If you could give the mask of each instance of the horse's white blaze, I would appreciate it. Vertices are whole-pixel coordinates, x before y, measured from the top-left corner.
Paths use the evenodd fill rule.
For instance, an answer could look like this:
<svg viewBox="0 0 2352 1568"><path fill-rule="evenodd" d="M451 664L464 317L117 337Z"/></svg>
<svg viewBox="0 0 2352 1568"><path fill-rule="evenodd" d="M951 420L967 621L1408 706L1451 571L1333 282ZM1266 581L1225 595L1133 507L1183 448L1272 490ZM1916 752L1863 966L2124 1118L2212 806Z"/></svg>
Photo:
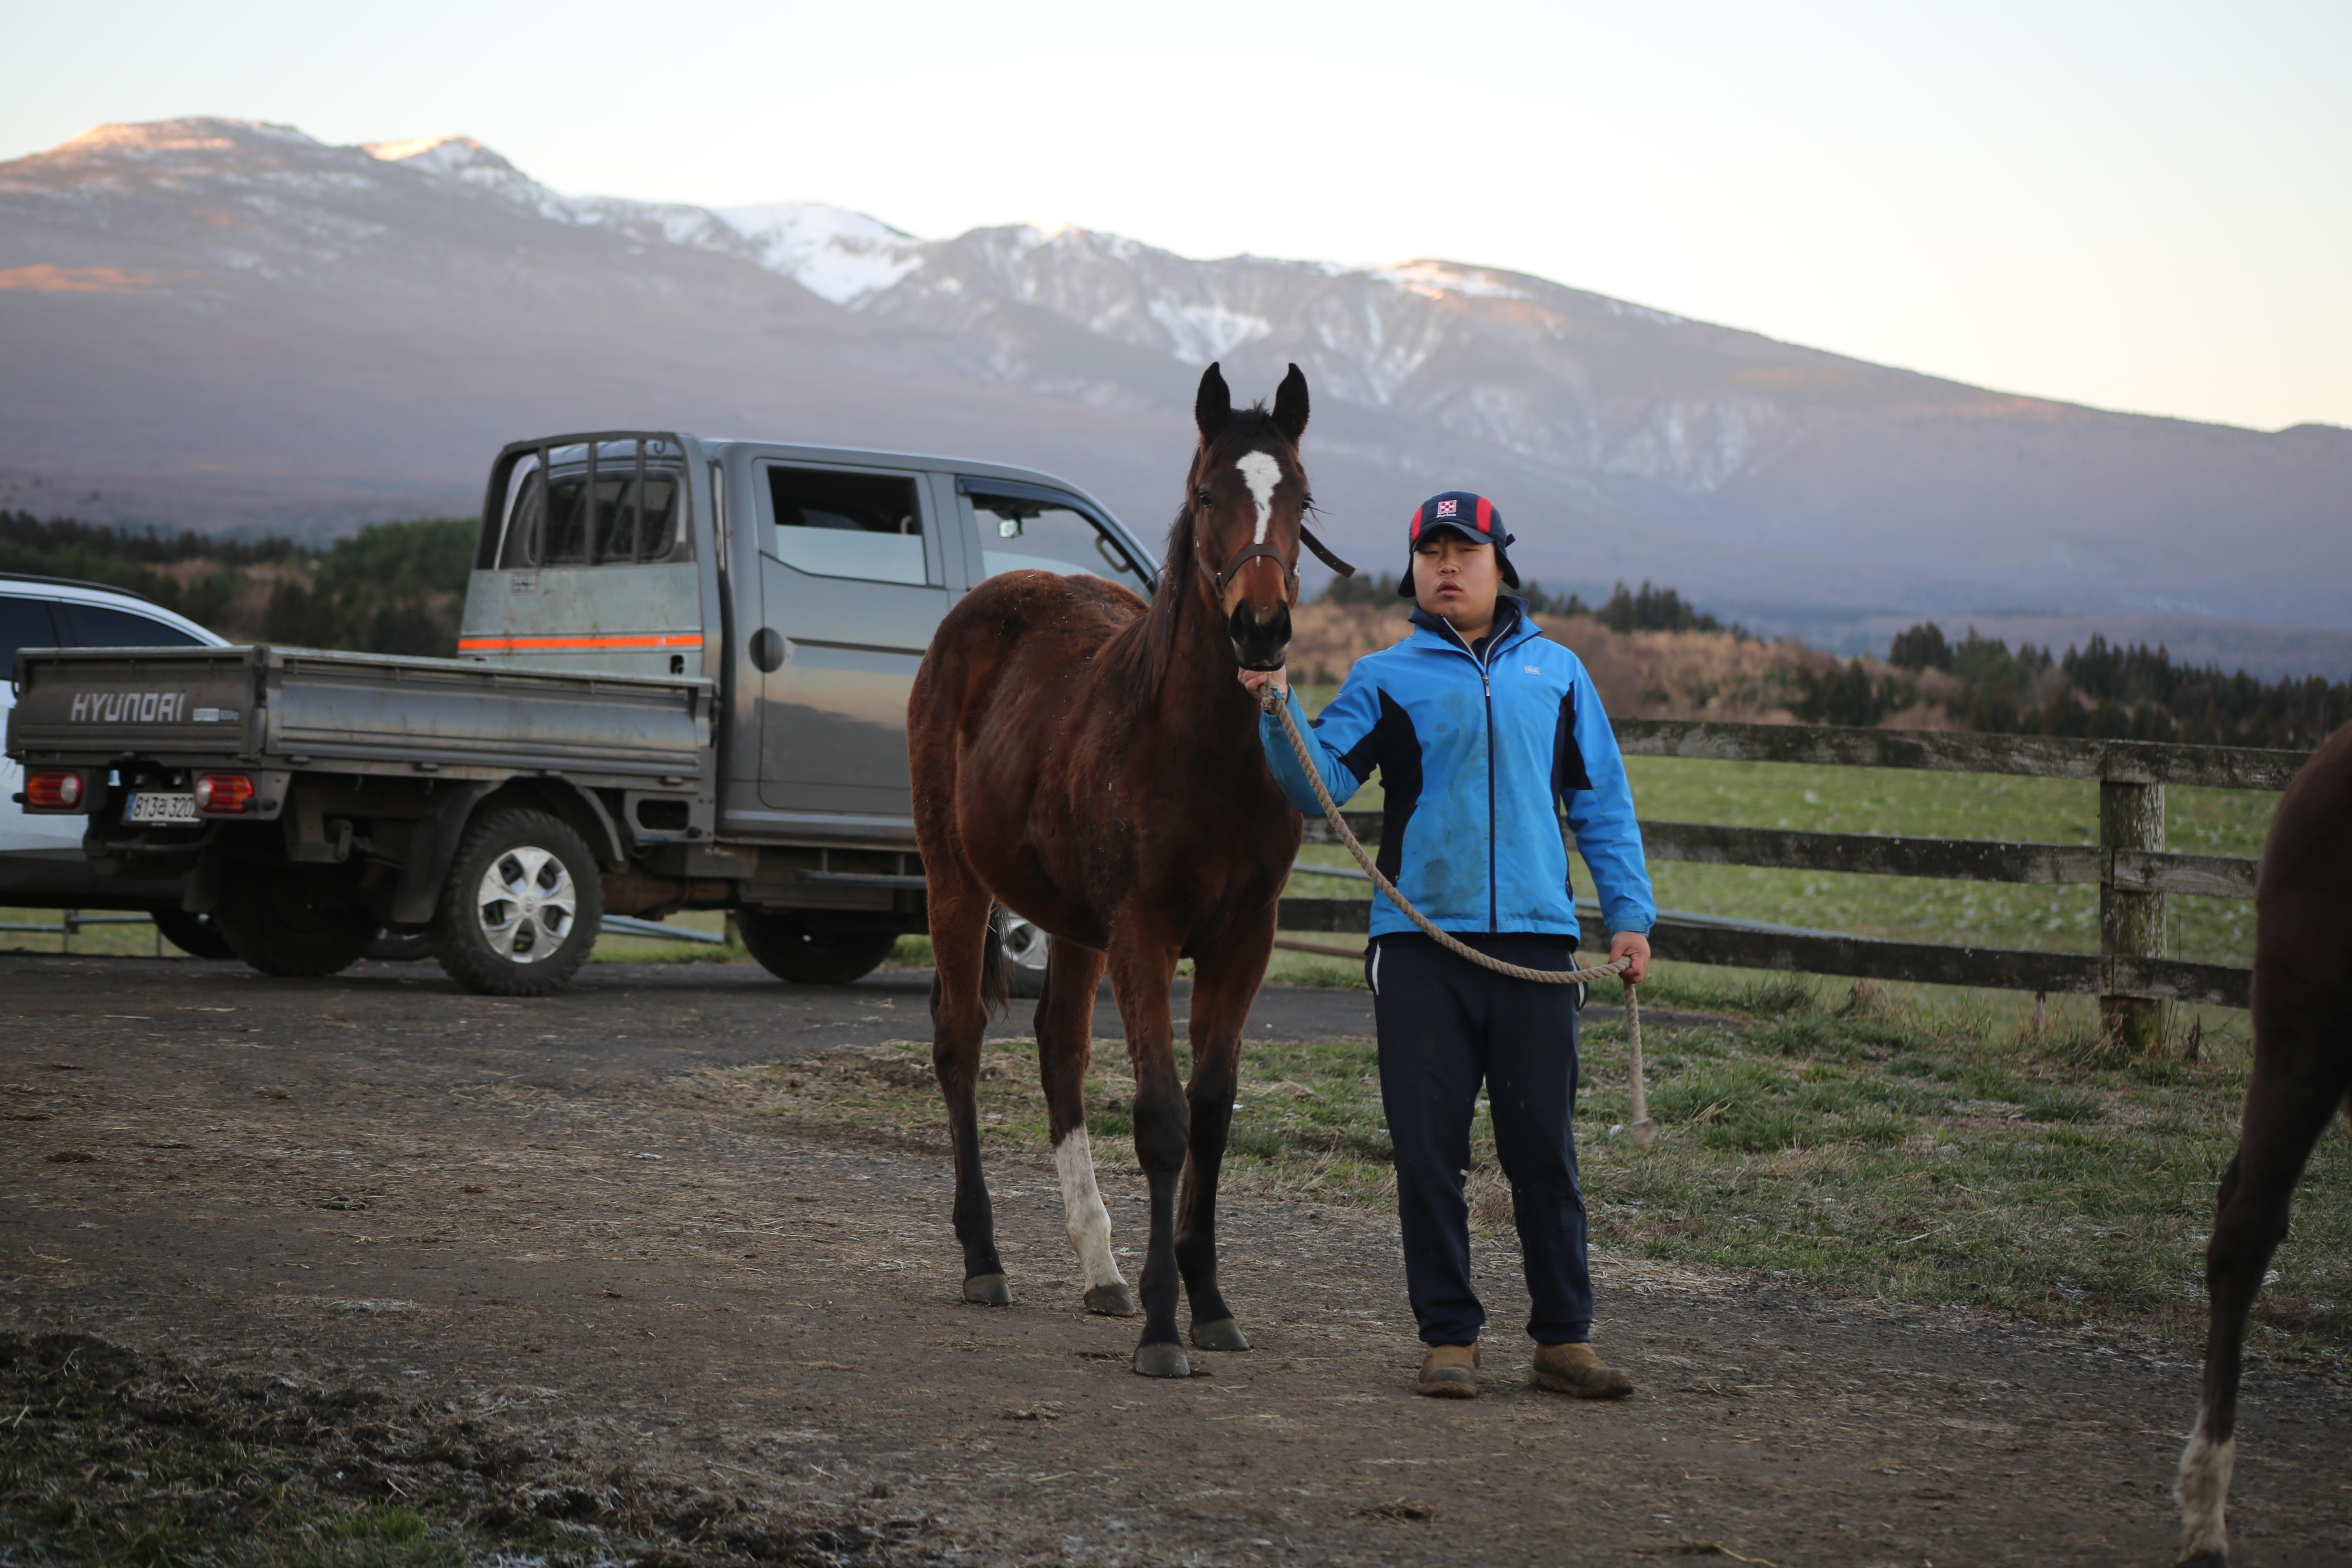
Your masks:
<svg viewBox="0 0 2352 1568"><path fill-rule="evenodd" d="M1264 544L1269 525L1273 494L1281 479L1280 464L1274 455L1262 451L1253 451L1243 456L1235 465L1243 476L1256 505L1256 519L1254 543Z"/></svg>
<svg viewBox="0 0 2352 1568"><path fill-rule="evenodd" d="M2234 1462L2234 1437L2216 1445L2207 1436L2205 1412L2200 1408L2197 1423L2180 1461L2175 1491L2183 1510L2183 1531L2179 1555L2183 1562L2202 1555L2226 1556L2225 1505Z"/></svg>
<svg viewBox="0 0 2352 1568"><path fill-rule="evenodd" d="M1110 1251L1110 1222L1097 1188L1087 1129L1080 1124L1055 1144L1055 1158L1066 1207L1066 1222L1071 1243L1081 1262L1087 1287L1125 1284Z"/></svg>

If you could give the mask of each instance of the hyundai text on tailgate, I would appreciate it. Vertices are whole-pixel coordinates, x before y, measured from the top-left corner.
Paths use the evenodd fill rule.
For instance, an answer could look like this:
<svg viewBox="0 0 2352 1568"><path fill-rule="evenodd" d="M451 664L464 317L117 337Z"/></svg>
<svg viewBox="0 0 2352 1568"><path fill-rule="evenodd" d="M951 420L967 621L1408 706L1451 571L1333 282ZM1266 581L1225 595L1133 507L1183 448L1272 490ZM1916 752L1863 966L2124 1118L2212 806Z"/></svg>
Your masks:
<svg viewBox="0 0 2352 1568"><path fill-rule="evenodd" d="M98 875L139 879L211 921L241 958L271 974L327 974L354 961L381 929L426 933L442 966L471 989L511 995L550 991L583 962L604 916L729 909L758 962L790 982L844 983L874 968L901 933L925 930L922 871L914 849L904 718L908 686L939 618L975 582L1017 567L1094 574L1150 595L1153 560L1102 506L1051 476L981 463L629 431L551 437L507 447L490 474L455 660L264 647L23 650L6 749L24 764L26 813L86 816L83 847Z"/></svg>

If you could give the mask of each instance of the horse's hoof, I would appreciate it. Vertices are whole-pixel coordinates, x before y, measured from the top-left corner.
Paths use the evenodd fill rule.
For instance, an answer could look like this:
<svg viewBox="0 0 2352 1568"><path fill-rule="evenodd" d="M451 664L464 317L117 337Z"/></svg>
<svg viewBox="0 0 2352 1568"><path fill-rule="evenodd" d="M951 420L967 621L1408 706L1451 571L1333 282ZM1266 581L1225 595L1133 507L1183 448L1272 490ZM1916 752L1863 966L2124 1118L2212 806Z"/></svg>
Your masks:
<svg viewBox="0 0 2352 1568"><path fill-rule="evenodd" d="M1136 1315L1140 1309L1129 1287L1122 1282L1088 1287L1084 1295L1084 1306L1091 1313L1123 1317Z"/></svg>
<svg viewBox="0 0 2352 1568"><path fill-rule="evenodd" d="M1181 1346L1172 1342L1141 1344L1134 1353L1132 1370L1139 1376L1183 1379L1192 1376L1189 1361Z"/></svg>
<svg viewBox="0 0 2352 1568"><path fill-rule="evenodd" d="M1196 1323L1189 1332L1193 1346L1205 1351L1219 1352L1243 1352L1252 1349L1249 1342L1234 1319L1226 1318L1207 1323Z"/></svg>
<svg viewBox="0 0 2352 1568"><path fill-rule="evenodd" d="M963 1300L968 1302L991 1306L1008 1306L1012 1304L1013 1297L1005 1276L1000 1273L971 1276L963 1281Z"/></svg>

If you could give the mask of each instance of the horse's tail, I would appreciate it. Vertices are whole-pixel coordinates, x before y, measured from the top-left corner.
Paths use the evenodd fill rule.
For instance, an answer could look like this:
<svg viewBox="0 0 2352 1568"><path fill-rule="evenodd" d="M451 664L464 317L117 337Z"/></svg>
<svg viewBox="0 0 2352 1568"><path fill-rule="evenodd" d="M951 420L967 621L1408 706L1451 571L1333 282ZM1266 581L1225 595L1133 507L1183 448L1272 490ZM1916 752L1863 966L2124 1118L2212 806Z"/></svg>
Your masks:
<svg viewBox="0 0 2352 1568"><path fill-rule="evenodd" d="M1009 1016L1012 998L1013 964L1005 951L1003 937L1003 923L1005 912L1001 905L992 907L986 931L982 969L982 999L986 1009L1000 1018Z"/></svg>

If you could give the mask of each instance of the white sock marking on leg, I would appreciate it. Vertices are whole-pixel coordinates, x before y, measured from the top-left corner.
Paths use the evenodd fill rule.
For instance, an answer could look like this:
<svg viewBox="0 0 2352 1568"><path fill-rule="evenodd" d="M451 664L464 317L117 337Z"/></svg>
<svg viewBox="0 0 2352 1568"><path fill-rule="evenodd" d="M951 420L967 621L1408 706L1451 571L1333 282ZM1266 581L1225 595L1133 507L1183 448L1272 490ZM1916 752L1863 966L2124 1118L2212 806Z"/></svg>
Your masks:
<svg viewBox="0 0 2352 1568"><path fill-rule="evenodd" d="M2183 1531L2179 1556L2184 1561L2199 1555L2226 1555L2225 1504L2234 1464L2234 1437L2217 1445L2205 1436L2206 1414L2202 1408L2180 1461L2175 1493L2183 1509Z"/></svg>
<svg viewBox="0 0 2352 1568"><path fill-rule="evenodd" d="M1067 1231L1074 1248L1081 1262L1087 1287L1126 1284L1110 1253L1110 1222L1097 1188L1087 1132L1083 1124L1068 1132L1055 1146L1055 1158L1065 1203Z"/></svg>
<svg viewBox="0 0 2352 1568"><path fill-rule="evenodd" d="M1254 543L1264 544L1269 525L1273 493L1281 479L1280 463L1271 453L1254 451L1243 456L1235 465L1243 476L1255 503L1256 518Z"/></svg>

